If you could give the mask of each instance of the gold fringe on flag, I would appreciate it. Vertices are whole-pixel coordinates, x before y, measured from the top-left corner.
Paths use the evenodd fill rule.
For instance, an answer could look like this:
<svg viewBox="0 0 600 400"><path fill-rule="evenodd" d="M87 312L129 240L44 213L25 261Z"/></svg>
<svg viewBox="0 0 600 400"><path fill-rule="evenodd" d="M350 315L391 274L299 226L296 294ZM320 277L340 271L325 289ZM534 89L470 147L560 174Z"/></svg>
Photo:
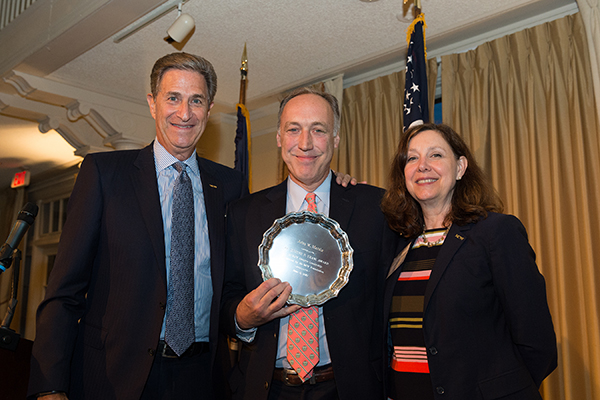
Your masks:
<svg viewBox="0 0 600 400"><path fill-rule="evenodd" d="M415 18L408 28L407 33L407 43L410 44L411 36L414 31L415 27L415 26L418 22L422 22L423 24L423 41L425 61L427 58L425 30L427 27L424 16L424 13L420 13L419 15L415 17Z"/></svg>

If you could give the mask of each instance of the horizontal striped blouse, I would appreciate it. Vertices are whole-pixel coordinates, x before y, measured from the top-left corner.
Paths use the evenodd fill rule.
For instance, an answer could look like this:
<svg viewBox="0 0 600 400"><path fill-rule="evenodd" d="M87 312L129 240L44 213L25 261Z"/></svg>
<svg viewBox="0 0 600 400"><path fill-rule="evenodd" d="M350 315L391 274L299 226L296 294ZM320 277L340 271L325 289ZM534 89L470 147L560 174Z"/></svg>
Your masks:
<svg viewBox="0 0 600 400"><path fill-rule="evenodd" d="M427 230L416 239L407 256L402 266L402 271L395 285L389 317L389 324L393 350L391 360L388 387L388 397L394 400L414 399L418 400L434 398L430 377L423 331L423 316L424 296L433 265L446 236L447 229Z"/></svg>

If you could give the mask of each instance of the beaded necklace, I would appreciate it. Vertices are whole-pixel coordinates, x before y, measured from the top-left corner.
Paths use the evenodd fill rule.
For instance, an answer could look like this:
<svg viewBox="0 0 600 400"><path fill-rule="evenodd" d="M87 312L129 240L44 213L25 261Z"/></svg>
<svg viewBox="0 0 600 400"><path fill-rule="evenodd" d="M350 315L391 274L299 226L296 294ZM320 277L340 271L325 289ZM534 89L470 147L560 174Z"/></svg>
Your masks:
<svg viewBox="0 0 600 400"><path fill-rule="evenodd" d="M443 234L439 239L434 242L429 242L426 235L425 228L424 226L424 230L422 234L420 235L424 244L428 247L431 247L436 246L444 242L445 239L449 230L449 227L445 229L444 233Z"/></svg>

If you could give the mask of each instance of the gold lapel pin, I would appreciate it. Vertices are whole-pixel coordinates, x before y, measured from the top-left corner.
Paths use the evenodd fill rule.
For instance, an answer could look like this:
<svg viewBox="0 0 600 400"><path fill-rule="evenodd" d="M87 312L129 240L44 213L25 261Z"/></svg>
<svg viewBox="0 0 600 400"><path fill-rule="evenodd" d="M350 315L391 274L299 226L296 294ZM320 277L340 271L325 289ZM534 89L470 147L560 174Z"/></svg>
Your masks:
<svg viewBox="0 0 600 400"><path fill-rule="evenodd" d="M210 184L208 185L212 188L215 188L216 190L217 186L216 185Z"/></svg>
<svg viewBox="0 0 600 400"><path fill-rule="evenodd" d="M464 237L458 234L457 234L454 236L460 240L464 240Z"/></svg>

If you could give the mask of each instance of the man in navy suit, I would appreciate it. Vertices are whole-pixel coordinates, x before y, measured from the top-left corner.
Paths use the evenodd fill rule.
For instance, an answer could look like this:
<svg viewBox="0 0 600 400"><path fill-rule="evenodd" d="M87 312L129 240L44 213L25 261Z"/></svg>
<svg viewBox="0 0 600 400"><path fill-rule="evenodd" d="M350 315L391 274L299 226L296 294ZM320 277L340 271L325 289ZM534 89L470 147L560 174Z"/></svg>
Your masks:
<svg viewBox="0 0 600 400"><path fill-rule="evenodd" d="M69 202L68 214L45 298L38 309L36 338L34 343L28 396L48 399L213 399L211 370L217 347L218 322L225 252L225 217L227 204L247 192L243 177L236 171L197 156L195 148L206 126L216 91L216 75L211 64L203 58L185 53L172 53L155 62L151 77L151 93L147 95L151 113L156 122L156 140L145 149L92 154L85 158ZM178 355L164 341L167 290L169 279L172 195L178 173L173 164L183 162L193 190L194 224L194 341L185 352Z"/></svg>
<svg viewBox="0 0 600 400"><path fill-rule="evenodd" d="M284 161L290 172L289 178L281 184L254 194L232 204L228 213L227 258L221 322L230 335L237 335L243 343L239 360L231 374L230 385L235 399L368 399L377 399L383 395L380 369L382 336L378 330L377 316L381 313L384 275L393 257L397 238L388 227L379 206L383 190L369 185L342 187L334 184L330 163L339 141L340 112L334 96L304 88L288 95L280 104L277 140ZM287 337L290 314L298 310L299 306L285 306L292 289L291 284L272 278L263 282L258 264L258 248L265 232L275 220L290 212L306 210L310 201L304 199L308 193L315 193L317 211L337 221L348 236L353 251L354 268L349 277L349 281L336 298L331 299L318 309L319 329L319 361L312 371L312 376L303 381L287 360Z"/></svg>

